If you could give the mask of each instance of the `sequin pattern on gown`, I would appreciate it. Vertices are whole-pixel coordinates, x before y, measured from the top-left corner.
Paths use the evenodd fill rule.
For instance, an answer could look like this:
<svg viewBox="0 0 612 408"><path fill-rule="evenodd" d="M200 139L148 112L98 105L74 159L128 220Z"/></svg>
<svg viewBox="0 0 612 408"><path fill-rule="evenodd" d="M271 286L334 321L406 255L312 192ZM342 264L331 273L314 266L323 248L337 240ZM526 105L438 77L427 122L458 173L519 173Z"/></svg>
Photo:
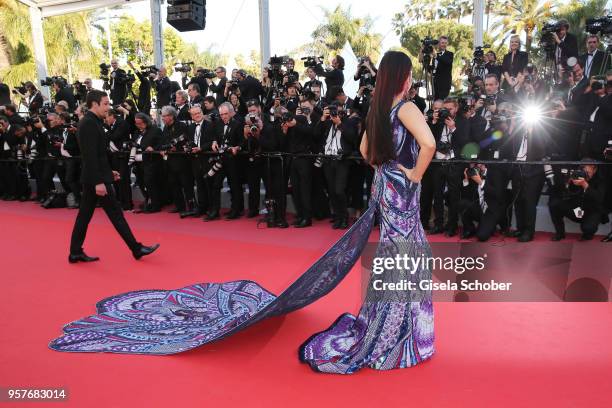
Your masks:
<svg viewBox="0 0 612 408"><path fill-rule="evenodd" d="M255 282L245 280L222 283L201 283L174 290L145 290L129 292L104 299L97 304L97 314L66 324L63 335L48 344L53 350L68 352L100 352L165 355L179 353L227 337L268 317L285 314L311 304L335 288L360 258L378 214L381 233L379 251L404 252L430 251L419 218L418 198L419 186L409 182L393 162L377 168L368 209L335 244L285 290L276 296ZM299 358L317 371L347 374L366 366L378 369L387 369L411 366L433 355L433 308L430 296L418 301L373 301L369 292L358 315L345 314L339 317L330 328L311 337L299 348ZM418 151L417 143L397 119L398 105L391 113L395 143L398 153L398 161L407 167L413 167ZM417 276L424 279L431 276L430 271L421 270Z"/></svg>

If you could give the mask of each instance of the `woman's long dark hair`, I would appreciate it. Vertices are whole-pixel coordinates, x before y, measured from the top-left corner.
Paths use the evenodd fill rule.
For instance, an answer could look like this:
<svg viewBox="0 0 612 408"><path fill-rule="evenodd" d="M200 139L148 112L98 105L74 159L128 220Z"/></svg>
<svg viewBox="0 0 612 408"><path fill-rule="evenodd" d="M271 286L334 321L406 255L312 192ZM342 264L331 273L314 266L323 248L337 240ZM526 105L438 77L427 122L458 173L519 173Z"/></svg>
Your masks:
<svg viewBox="0 0 612 408"><path fill-rule="evenodd" d="M376 78L375 92L371 102L366 124L367 138L367 161L374 165L379 165L396 158L395 147L393 142L390 115L394 97L400 93L412 70L412 63L410 59L405 53L396 51L388 51L382 58Z"/></svg>

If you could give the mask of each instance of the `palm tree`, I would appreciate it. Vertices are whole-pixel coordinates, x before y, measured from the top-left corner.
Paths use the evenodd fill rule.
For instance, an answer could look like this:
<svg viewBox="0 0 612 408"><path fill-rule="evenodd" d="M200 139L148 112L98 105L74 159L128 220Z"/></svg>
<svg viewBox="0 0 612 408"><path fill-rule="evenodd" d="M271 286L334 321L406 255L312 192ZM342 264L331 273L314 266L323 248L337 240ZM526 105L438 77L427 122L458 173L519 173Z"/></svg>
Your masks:
<svg viewBox="0 0 612 408"><path fill-rule="evenodd" d="M501 29L504 36L504 41L512 34L520 34L524 32L526 37L526 52L530 52L534 34L537 26L542 24L545 20L551 17L556 5L551 1L547 1L542 3L538 0L506 0L495 4L494 9L495 13L500 19L494 23L491 27L493 31Z"/></svg>
<svg viewBox="0 0 612 408"><path fill-rule="evenodd" d="M28 43L32 44L31 35L29 28L29 20L28 9L22 4L14 0L0 0L0 31L0 72L2 73L3 81L11 85L20 84L18 83L31 79L34 75L35 69Z"/></svg>

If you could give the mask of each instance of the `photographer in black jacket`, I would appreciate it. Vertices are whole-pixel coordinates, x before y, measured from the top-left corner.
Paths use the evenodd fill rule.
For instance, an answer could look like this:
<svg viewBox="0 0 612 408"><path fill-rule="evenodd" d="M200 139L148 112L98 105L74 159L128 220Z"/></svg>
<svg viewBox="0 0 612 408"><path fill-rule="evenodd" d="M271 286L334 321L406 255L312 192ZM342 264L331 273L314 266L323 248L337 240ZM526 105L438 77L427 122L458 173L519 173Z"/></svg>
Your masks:
<svg viewBox="0 0 612 408"><path fill-rule="evenodd" d="M261 150L260 140L263 134L275 132L272 124L264 120L262 113L261 106L258 100L249 100L247 103L248 114L245 116L243 132L244 137L243 146L243 150L248 152L249 156L246 162L246 171L249 190L248 201L248 218L258 217L259 211L261 181L265 179L265 158L255 157Z"/></svg>
<svg viewBox="0 0 612 408"><path fill-rule="evenodd" d="M327 156L335 156L335 158L323 160L323 169L327 182L330 199L334 214L334 222L332 228L337 229L348 229L348 216L347 185L351 162L345 158L354 154L358 149L358 129L354 126L354 122L348 120L347 113L339 102L335 102L324 109L321 119L315 130L315 138L321 146L323 153Z"/></svg>
<svg viewBox="0 0 612 408"><path fill-rule="evenodd" d="M567 176L562 185L563 191L561 195L551 197L549 204L550 215L556 231L551 239L556 242L565 238L565 227L563 218L566 217L580 224L582 234L579 240L583 241L592 239L605 215L604 204L606 181L602 176L597 165L583 164L579 169L567 172ZM592 160L586 158L582 160Z"/></svg>
<svg viewBox="0 0 612 408"><path fill-rule="evenodd" d="M171 104L172 89L173 85L167 75L167 71L166 67L160 67L157 75L157 79L154 80L156 94L157 96L156 103L156 107L159 111L163 106L167 106Z"/></svg>
<svg viewBox="0 0 612 408"><path fill-rule="evenodd" d="M438 51L436 55L435 55L433 76L434 94L434 99L444 99L449 95L452 84L452 69L454 54L447 50L448 41L448 37L444 36L441 36L438 41L438 46L437 44Z"/></svg>
<svg viewBox="0 0 612 408"><path fill-rule="evenodd" d="M131 184L131 173L129 165L129 155L132 148L131 137L130 133L131 127L129 122L125 120L119 112L110 109L104 121L106 134L109 141L109 148L111 159L111 168L119 173L120 177L114 184L118 199L120 202L123 210L132 210L133 206Z"/></svg>
<svg viewBox="0 0 612 408"><path fill-rule="evenodd" d="M140 82L139 86L137 106L139 112L142 112L146 114L150 114L151 106L151 90L154 83L155 76L155 72L151 70L147 72L143 72L135 69L132 63L128 61L128 64L134 71Z"/></svg>
<svg viewBox="0 0 612 408"><path fill-rule="evenodd" d="M137 113L135 116L135 131L132 139L133 145L130 154L130 164L134 164L134 172L136 176L136 180L145 199L145 200L139 212L150 213L160 212L162 206L160 177L162 165L162 156L157 152L162 144L162 131L154 124L149 116L143 113Z"/></svg>
<svg viewBox="0 0 612 408"><path fill-rule="evenodd" d="M77 102L75 97L73 93L73 88L67 85L63 79L53 79L52 86L55 93L55 102L56 104L61 101L65 101L68 105L71 113L76 107Z"/></svg>
<svg viewBox="0 0 612 408"><path fill-rule="evenodd" d="M238 85L240 92L241 97L244 101L255 99L259 100L259 99L263 94L263 88L260 81L252 76L247 74L244 70L241 69L237 71Z"/></svg>
<svg viewBox="0 0 612 408"><path fill-rule="evenodd" d="M191 165L188 159L184 154L187 140L187 125L179 120L177 110L171 106L164 106L161 110L161 118L164 125L162 133L162 145L161 150L168 152L167 162L168 172L168 181L167 185L172 189L172 196L176 207L170 213L180 213L184 211L191 212L194 207L194 187L191 169Z"/></svg>
<svg viewBox="0 0 612 408"><path fill-rule="evenodd" d="M226 72L226 68L221 66L220 66L215 69L215 74L219 80L216 85L211 79L207 79L208 86L211 92L215 93L216 102L217 106L225 102L225 98L224 93L227 81Z"/></svg>
<svg viewBox="0 0 612 408"><path fill-rule="evenodd" d="M450 237L456 235L458 223L458 206L460 195L460 188L464 165L453 162L453 159L462 159L463 148L469 141L470 123L460 114L457 99L446 99L442 109L433 114L432 122L436 125L432 129L436 144L435 158L444 161L430 164L433 187L434 228L429 232L433 234L443 232ZM444 221L444 191L446 187L448 194L448 218L445 225Z"/></svg>
<svg viewBox="0 0 612 408"><path fill-rule="evenodd" d="M111 69L109 76L109 81L108 85L106 89L110 90L110 97L114 105L118 105L122 103L125 99L127 95L127 75L126 71L120 68L117 60L113 59L111 62Z"/></svg>
<svg viewBox="0 0 612 408"><path fill-rule="evenodd" d="M80 155L80 150L77 138L77 120L73 120L70 114L63 112L60 115L66 127L64 134L64 141L60 149L60 153L63 158L65 169L65 179L70 188L67 198L67 208L78 208L81 196L79 181L81 162L73 157ZM83 113L77 108L80 117L83 117Z"/></svg>
<svg viewBox="0 0 612 408"><path fill-rule="evenodd" d="M217 153L221 156L214 162L212 170L216 169L213 174L208 173L208 177L213 179L209 181L210 189L210 206L208 215L205 219L209 221L219 218L221 202L221 190L224 180L227 176L231 197L231 209L225 218L231 220L239 218L244 210L244 203L243 192L240 175L240 162L236 156L242 149L244 137L242 120L237 116L233 107L229 102L225 102L219 106L220 120L215 121L211 130L214 138L212 145L212 151Z"/></svg>
<svg viewBox="0 0 612 408"><path fill-rule="evenodd" d="M188 125L186 150L189 154L189 160L191 163L191 170L193 178L195 182L197 193L197 202L190 211L185 211L180 214L180 218L191 217L197 217L207 213L209 206L209 189L206 182L205 175L209 169L209 156L202 153L212 151L212 132L213 124L205 119L202 106L194 106L190 108L191 123ZM190 86L197 86L195 83Z"/></svg>
<svg viewBox="0 0 612 408"><path fill-rule="evenodd" d="M320 60L318 61L318 65L315 66L315 71L318 76L325 78L326 88L326 93L325 97L329 103L331 100L331 95L334 87L342 87L344 84L344 76L343 72L345 64L344 58L337 54L332 60L331 65L332 69L328 70L324 69Z"/></svg>

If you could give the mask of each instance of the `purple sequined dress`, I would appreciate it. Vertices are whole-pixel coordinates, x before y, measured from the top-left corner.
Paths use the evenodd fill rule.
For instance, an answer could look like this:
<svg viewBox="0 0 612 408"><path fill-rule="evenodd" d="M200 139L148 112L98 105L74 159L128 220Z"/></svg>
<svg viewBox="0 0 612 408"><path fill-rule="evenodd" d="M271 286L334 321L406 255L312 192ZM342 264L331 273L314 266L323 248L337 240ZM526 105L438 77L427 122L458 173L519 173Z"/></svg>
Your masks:
<svg viewBox="0 0 612 408"><path fill-rule="evenodd" d="M201 283L174 290L146 290L129 292L104 299L97 303L97 314L64 325L64 334L50 343L50 349L68 352L101 352L160 355L175 354L224 338L268 317L285 314L309 305L335 288L351 269L362 253L374 224L375 216L379 217L381 231L378 254L388 256L398 253L409 253L417 256L430 251L419 218L419 185L410 183L394 162L376 168L369 208L338 241L278 297L254 282L245 280L220 283ZM412 366L430 357L434 352L433 309L430 293L415 300L406 295L385 297L369 291L357 317L347 314L340 316L329 329L311 336L299 349L299 358L317 371L346 374L352 373L365 366L377 369L388 369ZM417 142L396 117L402 102L390 112L398 162L409 168L414 167L418 151ZM420 269L414 278L431 279L430 271Z"/></svg>

